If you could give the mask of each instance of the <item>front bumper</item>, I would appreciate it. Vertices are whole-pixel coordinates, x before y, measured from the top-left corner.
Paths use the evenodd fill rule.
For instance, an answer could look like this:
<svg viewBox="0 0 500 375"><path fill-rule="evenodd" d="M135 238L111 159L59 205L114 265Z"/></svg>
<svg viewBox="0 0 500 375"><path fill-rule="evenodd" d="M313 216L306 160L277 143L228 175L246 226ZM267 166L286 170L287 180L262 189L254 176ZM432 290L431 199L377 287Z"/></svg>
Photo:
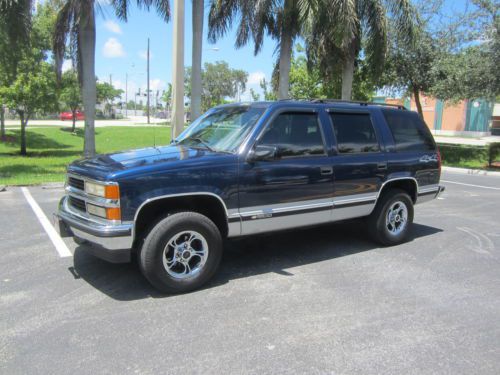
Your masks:
<svg viewBox="0 0 500 375"><path fill-rule="evenodd" d="M56 228L63 237L67 237L71 236L87 242L91 245L83 247L95 256L110 262L117 263L130 262L133 242L133 237L132 233L133 223L112 224L108 224L95 221L83 216L71 208L68 203L68 197L66 196L60 200L58 212L54 216Z"/></svg>

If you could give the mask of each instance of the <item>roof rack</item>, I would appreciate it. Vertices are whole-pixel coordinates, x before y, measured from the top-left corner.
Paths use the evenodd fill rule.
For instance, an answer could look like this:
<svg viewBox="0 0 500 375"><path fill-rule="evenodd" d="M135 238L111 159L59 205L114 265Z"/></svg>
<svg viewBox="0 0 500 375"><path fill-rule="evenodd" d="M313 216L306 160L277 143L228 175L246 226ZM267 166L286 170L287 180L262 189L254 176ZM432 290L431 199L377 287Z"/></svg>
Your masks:
<svg viewBox="0 0 500 375"><path fill-rule="evenodd" d="M332 99L299 99L296 101L308 101L314 103L336 103L355 104L359 104L360 106L377 105L382 106L393 107L402 110L408 110L402 105L394 104L380 103L374 102L354 101L350 100ZM284 101L293 100L295 99L280 99L280 101Z"/></svg>

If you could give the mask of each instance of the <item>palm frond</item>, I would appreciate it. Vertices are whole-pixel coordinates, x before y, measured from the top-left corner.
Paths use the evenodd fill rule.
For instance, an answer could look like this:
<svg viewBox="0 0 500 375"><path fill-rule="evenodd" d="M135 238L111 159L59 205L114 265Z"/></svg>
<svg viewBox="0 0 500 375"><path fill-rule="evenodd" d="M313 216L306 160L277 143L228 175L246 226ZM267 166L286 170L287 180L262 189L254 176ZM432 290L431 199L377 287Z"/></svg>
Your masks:
<svg viewBox="0 0 500 375"><path fill-rule="evenodd" d="M363 38L366 43L364 47L365 55L369 65L376 74L380 73L384 63L387 51L387 24L386 11L381 1L377 0L364 0L361 12L362 18L364 22L363 33Z"/></svg>

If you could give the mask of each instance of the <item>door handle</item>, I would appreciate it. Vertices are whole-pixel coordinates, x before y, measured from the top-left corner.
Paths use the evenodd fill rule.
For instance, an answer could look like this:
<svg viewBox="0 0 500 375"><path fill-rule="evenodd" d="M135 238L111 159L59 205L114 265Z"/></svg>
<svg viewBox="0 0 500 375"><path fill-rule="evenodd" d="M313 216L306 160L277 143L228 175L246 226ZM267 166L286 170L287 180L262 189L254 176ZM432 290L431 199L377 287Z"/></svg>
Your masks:
<svg viewBox="0 0 500 375"><path fill-rule="evenodd" d="M383 162L385 163L378 163L377 165L377 169L383 171L383 170L387 170L387 163Z"/></svg>
<svg viewBox="0 0 500 375"><path fill-rule="evenodd" d="M321 175L332 175L333 173L333 167L321 167L320 170Z"/></svg>

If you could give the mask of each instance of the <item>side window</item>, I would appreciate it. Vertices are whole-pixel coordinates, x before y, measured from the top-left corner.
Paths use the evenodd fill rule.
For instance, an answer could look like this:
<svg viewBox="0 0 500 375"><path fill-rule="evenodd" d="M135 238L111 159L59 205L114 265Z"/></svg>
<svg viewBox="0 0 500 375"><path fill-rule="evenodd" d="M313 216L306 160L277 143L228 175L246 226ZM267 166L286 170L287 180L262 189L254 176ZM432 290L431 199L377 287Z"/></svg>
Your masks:
<svg viewBox="0 0 500 375"><path fill-rule="evenodd" d="M380 148L369 114L345 113L330 113L335 135L337 140L338 152L341 153L357 153L378 152Z"/></svg>
<svg viewBox="0 0 500 375"><path fill-rule="evenodd" d="M266 130L258 144L264 145L277 146L281 157L291 157L317 155L321 155L325 154L324 144L319 124L317 115L310 113L283 113L278 116Z"/></svg>
<svg viewBox="0 0 500 375"><path fill-rule="evenodd" d="M431 134L427 127L416 113L397 110L382 110L387 123L392 133L396 146L396 151L431 151L435 150L434 142Z"/></svg>

